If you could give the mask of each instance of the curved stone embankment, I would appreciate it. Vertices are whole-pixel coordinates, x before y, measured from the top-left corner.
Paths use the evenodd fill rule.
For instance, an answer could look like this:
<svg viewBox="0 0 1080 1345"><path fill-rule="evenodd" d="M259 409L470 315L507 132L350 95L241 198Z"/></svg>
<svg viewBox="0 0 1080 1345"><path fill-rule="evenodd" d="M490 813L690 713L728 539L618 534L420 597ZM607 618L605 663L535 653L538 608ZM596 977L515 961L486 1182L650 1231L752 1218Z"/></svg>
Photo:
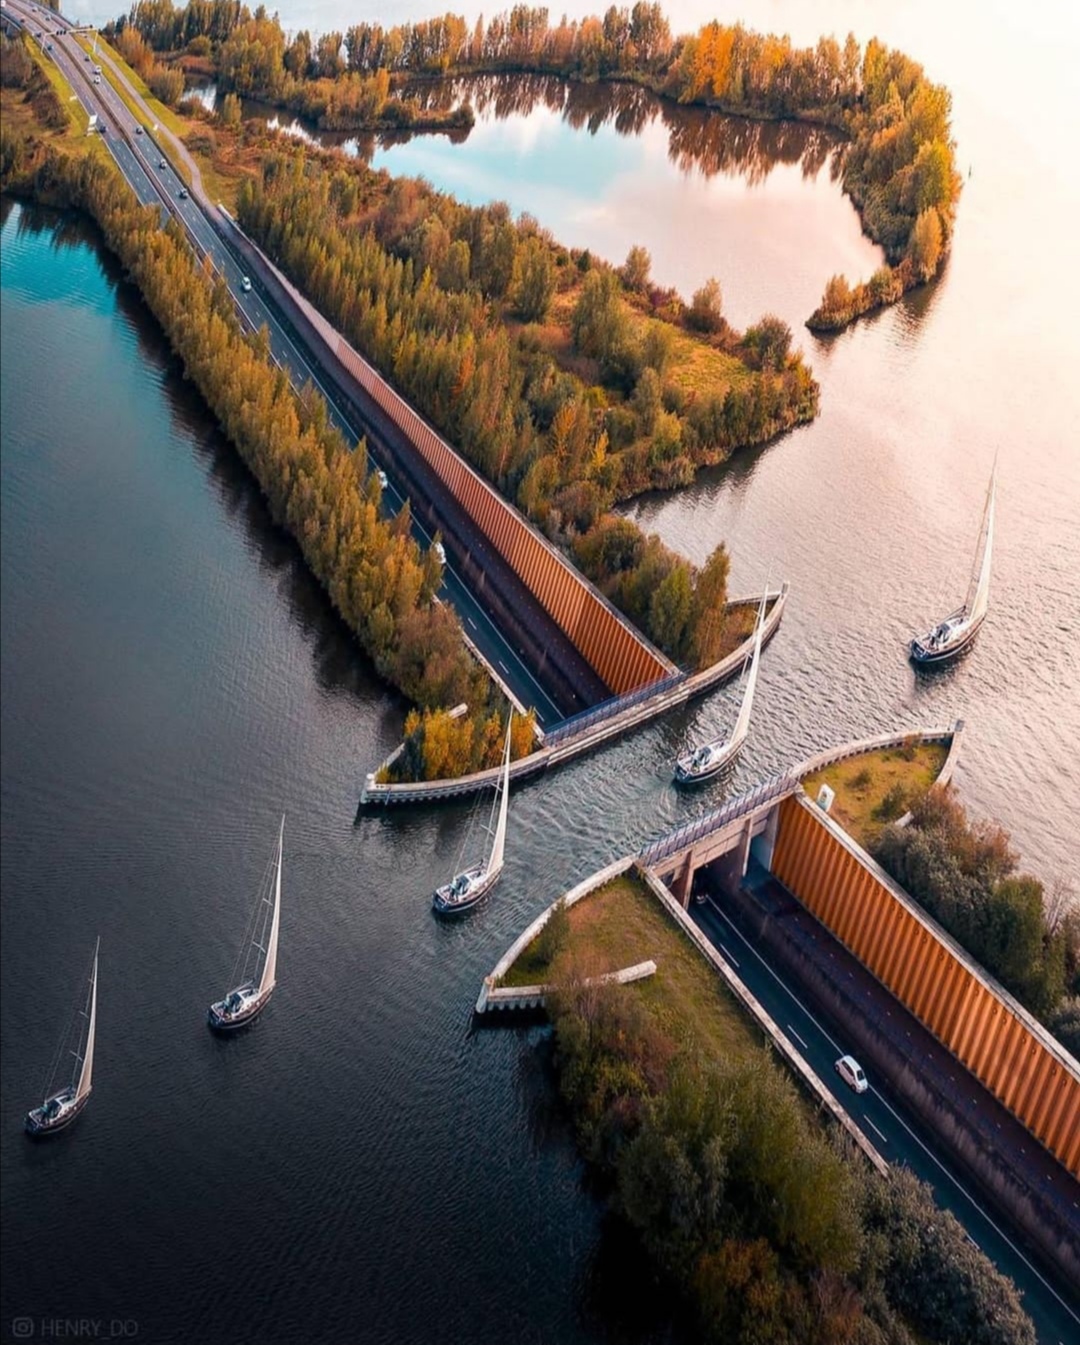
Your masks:
<svg viewBox="0 0 1080 1345"><path fill-rule="evenodd" d="M939 744L947 746L947 755L932 786L946 786L950 781L955 769L965 725L963 719L958 719L953 725L947 728L879 735L850 743L839 749L831 749L815 754L793 769L791 775L800 780L845 760L873 751L901 747L914 738L920 744ZM896 820L896 826L907 826L913 815L910 810Z"/></svg>
<svg viewBox="0 0 1080 1345"><path fill-rule="evenodd" d="M591 724L586 720L580 731L562 738L554 745L545 744L529 755L511 763L510 778L516 782L603 745L679 705L712 690L739 673L752 653L753 638L751 634L731 653L711 667L682 678L658 692ZM452 779L395 784L377 783L377 775L402 751L400 744L378 768L367 775L361 795L361 804L404 804L450 798L496 786L501 770L500 766ZM779 627L788 598L789 586L786 581L778 592L771 592L762 634L762 645L769 643ZM761 595L731 600L729 610L759 606Z"/></svg>

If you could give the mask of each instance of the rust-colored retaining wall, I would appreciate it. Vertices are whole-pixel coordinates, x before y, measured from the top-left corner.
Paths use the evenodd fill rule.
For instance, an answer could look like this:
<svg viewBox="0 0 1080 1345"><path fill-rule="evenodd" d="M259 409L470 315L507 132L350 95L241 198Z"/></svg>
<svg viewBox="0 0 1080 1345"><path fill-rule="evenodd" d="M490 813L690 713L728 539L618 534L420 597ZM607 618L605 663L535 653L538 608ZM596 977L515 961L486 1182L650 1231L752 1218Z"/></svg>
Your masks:
<svg viewBox="0 0 1080 1345"><path fill-rule="evenodd" d="M606 602L603 597L422 419L339 335L336 354L342 363L407 436L467 514L474 525L500 553L612 693L620 695L657 681L676 669Z"/></svg>
<svg viewBox="0 0 1080 1345"><path fill-rule="evenodd" d="M964 957L958 947L853 844L836 835L816 806L798 795L783 800L772 868L775 875L1075 1176L1080 1177L1080 1076L1067 1063L1067 1055L1011 997Z"/></svg>

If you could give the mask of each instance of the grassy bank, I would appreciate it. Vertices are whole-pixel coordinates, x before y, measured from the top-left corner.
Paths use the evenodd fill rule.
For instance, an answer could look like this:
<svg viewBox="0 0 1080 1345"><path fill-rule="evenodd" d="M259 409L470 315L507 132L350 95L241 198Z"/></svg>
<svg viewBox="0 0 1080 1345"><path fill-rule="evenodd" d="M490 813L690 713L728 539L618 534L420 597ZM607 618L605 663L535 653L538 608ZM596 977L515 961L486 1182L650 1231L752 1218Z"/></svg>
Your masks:
<svg viewBox="0 0 1080 1345"><path fill-rule="evenodd" d="M940 773L948 752L947 745L911 742L897 747L872 750L827 767L804 778L801 783L810 798L815 800L822 784L828 784L836 794L830 815L863 846L869 849L876 841L884 827L902 815L923 798Z"/></svg>
<svg viewBox="0 0 1080 1345"><path fill-rule="evenodd" d="M597 976L651 959L658 965L655 976L622 988L621 992L638 1000L645 1015L659 1027L673 1034L700 1058L715 1062L746 1059L761 1042L760 1035L724 987L723 982L669 916L639 877L632 872L620 876L567 910L569 930L565 941L549 961L542 939L534 940L522 953L501 983L510 986L563 981L570 977Z"/></svg>

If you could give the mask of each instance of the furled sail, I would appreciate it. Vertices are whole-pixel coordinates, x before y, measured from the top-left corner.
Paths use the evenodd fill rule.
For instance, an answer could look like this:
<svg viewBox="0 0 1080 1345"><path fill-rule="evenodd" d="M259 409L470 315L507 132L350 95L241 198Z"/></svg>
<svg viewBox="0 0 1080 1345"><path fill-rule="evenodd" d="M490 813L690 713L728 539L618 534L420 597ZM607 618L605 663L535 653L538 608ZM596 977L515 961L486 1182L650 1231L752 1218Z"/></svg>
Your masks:
<svg viewBox="0 0 1080 1345"><path fill-rule="evenodd" d="M89 1020L86 1040L76 1093L76 1099L81 1099L91 1091L96 1025L96 1013L98 958L100 939L98 939L95 950L91 979L89 1007Z"/></svg>
<svg viewBox="0 0 1080 1345"><path fill-rule="evenodd" d="M992 474L985 507L982 533L983 545L981 560L973 577L973 590L970 596L966 614L968 621L978 621L984 617L988 608L992 552L996 482L996 468Z"/></svg>
<svg viewBox="0 0 1080 1345"><path fill-rule="evenodd" d="M750 668L739 713L730 742L733 748L739 745L747 736L755 691L768 593L763 594L755 629L755 637Z"/></svg>
<svg viewBox="0 0 1080 1345"><path fill-rule="evenodd" d="M503 769L500 787L500 794L498 816L491 851L486 868L487 875L493 877L499 873L503 865L504 844L507 822L509 783L509 773L511 754L511 728L513 716L512 710L507 723Z"/></svg>
<svg viewBox="0 0 1080 1345"><path fill-rule="evenodd" d="M280 914L284 816L280 826L274 878L274 903L269 936L266 948L266 956L259 986L260 995L267 993L276 983L276 967Z"/></svg>

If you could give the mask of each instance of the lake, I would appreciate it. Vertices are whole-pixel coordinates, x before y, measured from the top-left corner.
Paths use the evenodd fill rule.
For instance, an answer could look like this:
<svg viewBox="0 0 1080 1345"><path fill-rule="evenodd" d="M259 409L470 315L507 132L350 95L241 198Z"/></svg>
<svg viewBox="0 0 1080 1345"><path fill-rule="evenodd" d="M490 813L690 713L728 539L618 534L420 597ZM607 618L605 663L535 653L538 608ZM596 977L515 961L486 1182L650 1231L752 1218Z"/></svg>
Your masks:
<svg viewBox="0 0 1080 1345"><path fill-rule="evenodd" d="M145 1342L472 1341L496 1334L562 1342L668 1342L677 1337L643 1270L600 1217L552 1095L539 1030L473 1031L469 1014L482 978L522 925L572 882L717 800L674 794L669 765L686 738L721 730L735 712L734 687L531 786L512 800L506 870L495 898L456 927L431 919L430 890L453 871L469 838L469 806L356 817L362 775L398 740L405 708L366 666L183 378L137 296L85 225L4 202L0 237L2 470L2 1013L4 1316L134 1322ZM940 283L827 343L800 329L832 270L865 276L877 256L829 175L828 148L812 135L702 125L699 114L605 108L570 89L491 96L463 144L436 137L375 149L376 164L425 176L475 201L501 196L567 241L619 262L633 241L650 248L656 280L688 292L715 273L737 324L773 309L793 325L823 387L816 424L703 476L691 490L634 502L630 512L697 561L725 539L738 591L787 578L793 595L782 629L763 657L753 729L732 789L839 738L963 717L968 725L957 783L965 801L1011 828L1027 863L1046 880L1075 873L1080 643L1080 396L1072 371L1078 306L1070 229L1080 200L1080 170L1068 136L1068 47L1007 8L981 8L979 27L922 2L879 16L886 33L953 88L965 186L952 259ZM205 1006L224 991L281 811L287 812L279 990L259 1026L240 1040L215 1041L205 1029ZM96 1096L77 1130L58 1145L29 1146L18 1125L37 1093L98 933L102 939ZM916 678L903 656L906 636L963 594L993 455L999 454L998 533L991 612L972 657L934 680ZM754 4L740 10L753 27L791 26L801 41L852 22L849 6ZM379 11L327 2L282 13L286 24L326 29ZM676 28L712 13L685 5Z"/></svg>

